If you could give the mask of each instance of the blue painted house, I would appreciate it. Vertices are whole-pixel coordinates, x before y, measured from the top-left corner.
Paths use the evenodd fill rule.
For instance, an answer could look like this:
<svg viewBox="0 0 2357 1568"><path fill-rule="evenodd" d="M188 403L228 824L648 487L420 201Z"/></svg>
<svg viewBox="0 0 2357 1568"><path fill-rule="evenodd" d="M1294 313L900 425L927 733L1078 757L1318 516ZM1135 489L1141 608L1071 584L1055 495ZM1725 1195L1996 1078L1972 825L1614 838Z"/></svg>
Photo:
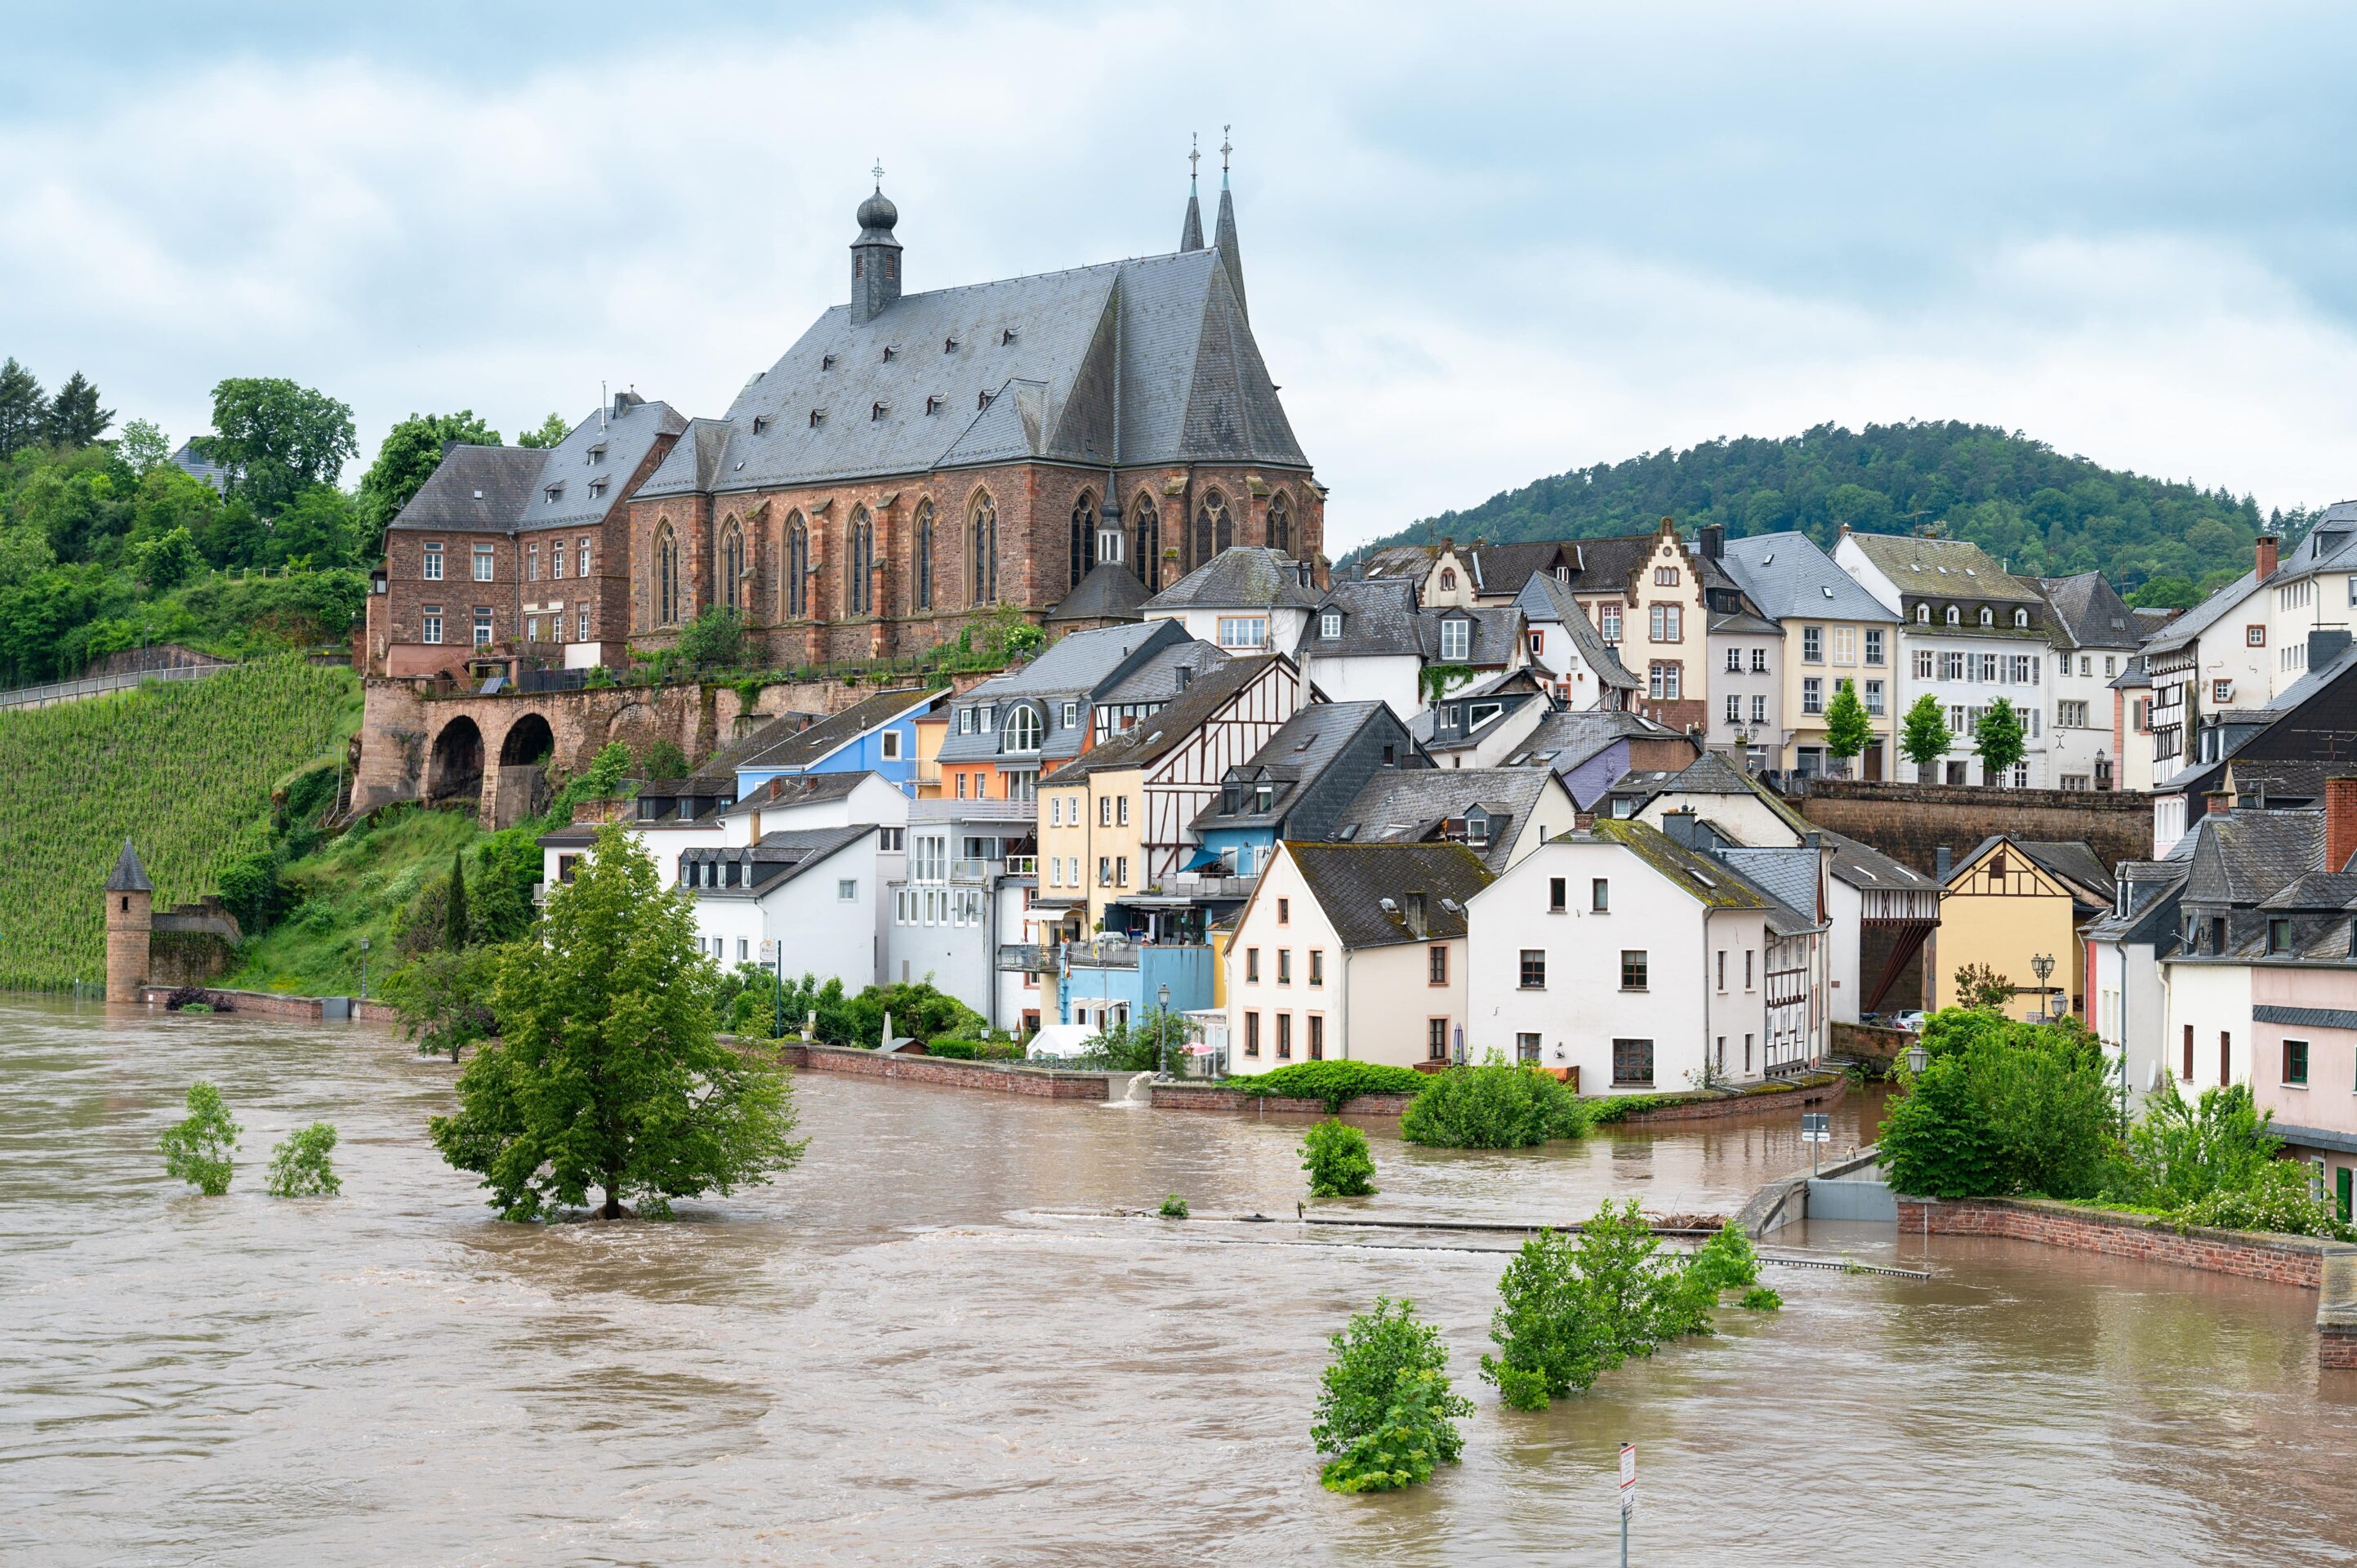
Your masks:
<svg viewBox="0 0 2357 1568"><path fill-rule="evenodd" d="M775 778L825 774L875 772L912 799L917 794L916 722L947 697L947 692L906 690L880 692L843 711L797 730L780 721L732 749L739 799L746 797Z"/></svg>

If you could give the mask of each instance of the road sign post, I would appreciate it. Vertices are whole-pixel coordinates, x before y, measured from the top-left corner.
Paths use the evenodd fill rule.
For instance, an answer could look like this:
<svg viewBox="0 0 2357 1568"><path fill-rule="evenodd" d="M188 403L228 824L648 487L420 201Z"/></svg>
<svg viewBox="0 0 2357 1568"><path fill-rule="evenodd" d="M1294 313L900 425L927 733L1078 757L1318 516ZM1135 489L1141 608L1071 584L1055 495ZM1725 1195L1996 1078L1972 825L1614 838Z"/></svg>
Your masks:
<svg viewBox="0 0 2357 1568"><path fill-rule="evenodd" d="M1818 1169L1818 1150L1821 1145L1830 1141L1830 1114L1818 1112L1803 1112L1803 1138L1812 1148L1812 1176L1815 1176Z"/></svg>
<svg viewBox="0 0 2357 1568"><path fill-rule="evenodd" d="M1628 1568L1630 1520L1636 1504L1636 1451L1633 1445L1624 1442L1620 1446L1619 1457L1619 1491L1620 1516L1620 1553L1621 1568Z"/></svg>

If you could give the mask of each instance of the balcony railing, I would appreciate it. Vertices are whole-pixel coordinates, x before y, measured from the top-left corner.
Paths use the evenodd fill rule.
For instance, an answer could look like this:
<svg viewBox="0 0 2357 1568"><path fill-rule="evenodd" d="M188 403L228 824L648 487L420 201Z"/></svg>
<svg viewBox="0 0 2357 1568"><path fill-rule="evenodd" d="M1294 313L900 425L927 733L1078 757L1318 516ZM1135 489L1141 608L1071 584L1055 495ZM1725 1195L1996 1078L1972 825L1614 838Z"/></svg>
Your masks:
<svg viewBox="0 0 2357 1568"><path fill-rule="evenodd" d="M1100 939L1088 943L1075 942L1063 944L1063 952L1066 968L1137 968L1139 961L1137 945L1121 939Z"/></svg>
<svg viewBox="0 0 2357 1568"><path fill-rule="evenodd" d="M1029 944L1001 944L998 949L996 967L1000 972L1033 973L1051 972L1056 968L1056 949L1051 945Z"/></svg>
<svg viewBox="0 0 2357 1568"><path fill-rule="evenodd" d="M1038 873L1037 857L1033 855L1008 855L1004 862L1006 875L1018 876L1036 876Z"/></svg>
<svg viewBox="0 0 2357 1568"><path fill-rule="evenodd" d="M992 878L996 862L977 858L955 858L949 863L949 880L953 884L974 885L986 885Z"/></svg>

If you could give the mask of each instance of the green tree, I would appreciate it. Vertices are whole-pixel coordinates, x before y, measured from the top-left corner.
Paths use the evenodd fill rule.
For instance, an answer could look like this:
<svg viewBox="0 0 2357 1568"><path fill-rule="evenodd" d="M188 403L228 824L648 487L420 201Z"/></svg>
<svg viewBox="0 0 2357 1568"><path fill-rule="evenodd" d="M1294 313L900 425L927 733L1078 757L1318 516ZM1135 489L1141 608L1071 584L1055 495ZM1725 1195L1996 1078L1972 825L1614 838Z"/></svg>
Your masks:
<svg viewBox="0 0 2357 1568"><path fill-rule="evenodd" d="M229 1114L215 1084L200 1079L190 1086L185 1097L186 1117L165 1131L158 1140L159 1152L165 1155L167 1175L197 1187L204 1196L221 1196L230 1188L233 1172L232 1156L239 1146L240 1126Z"/></svg>
<svg viewBox="0 0 2357 1568"><path fill-rule="evenodd" d="M1401 1133L1405 1141L1427 1145L1467 1148L1516 1148L1534 1145L1552 1138L1583 1136L1590 1114L1565 1083L1534 1066L1507 1063L1494 1051L1484 1063L1433 1074L1403 1115Z"/></svg>
<svg viewBox="0 0 2357 1568"><path fill-rule="evenodd" d="M0 460L5 460L22 449L38 445L43 439L48 404L42 388L30 371L11 357L0 364Z"/></svg>
<svg viewBox="0 0 2357 1568"><path fill-rule="evenodd" d="M61 385L49 404L44 423L44 438L52 446L68 448L81 448L94 445L113 422L115 411L100 407L98 390L78 370Z"/></svg>
<svg viewBox="0 0 2357 1568"><path fill-rule="evenodd" d="M2012 1001L2018 992L2007 977L1994 971L1993 966L1981 963L1960 965L1954 975L1956 1005L1963 1008L2001 1013Z"/></svg>
<svg viewBox="0 0 2357 1568"><path fill-rule="evenodd" d="M650 1216L668 1216L671 1200L764 1180L800 1159L789 1083L776 1068L716 1040L712 1009L716 975L702 955L690 900L659 886L653 864L633 835L608 823L572 881L552 890L540 941L504 950L493 1001L502 1036L480 1048L457 1082L458 1112L432 1121L433 1139L452 1165L481 1174L502 1217L522 1220L585 1203L592 1188L602 1192L601 1214L619 1219L631 1198Z"/></svg>
<svg viewBox="0 0 2357 1568"><path fill-rule="evenodd" d="M471 936L467 904L463 851L454 847L448 880L443 934L444 947L455 952L468 946Z"/></svg>
<svg viewBox="0 0 2357 1568"><path fill-rule="evenodd" d="M171 451L170 443L160 428L149 421L135 419L124 423L115 447L117 456L135 478L144 478L150 471L168 462Z"/></svg>
<svg viewBox="0 0 2357 1568"><path fill-rule="evenodd" d="M1949 1010L1927 1021L1922 1038L1932 1059L1887 1116L1878 1142L1891 1185L1901 1192L1947 1197L2036 1194L2060 1198L2087 1198L2117 1183L2126 1157L2118 1143L2114 1082L2098 1039L2073 1021L2039 1026L1983 1013Z"/></svg>
<svg viewBox="0 0 2357 1568"><path fill-rule="evenodd" d="M1999 697L1982 714L1974 729L1975 749L1982 764L1985 781L1994 784L2002 782L2004 775L2024 758L2027 750L2021 720L2007 698Z"/></svg>
<svg viewBox="0 0 2357 1568"><path fill-rule="evenodd" d="M1919 779L1924 779L1930 770L1950 748L1951 739L1943 710L1936 696L1928 692L1919 696L1905 714L1900 741L1900 749L1917 768Z"/></svg>
<svg viewBox="0 0 2357 1568"><path fill-rule="evenodd" d="M1361 1131L1334 1118L1312 1124L1302 1145L1302 1169L1310 1175L1309 1196L1315 1197L1372 1196L1376 1190L1372 1180L1375 1169L1366 1137Z"/></svg>
<svg viewBox="0 0 2357 1568"><path fill-rule="evenodd" d="M2191 1104L2179 1091L2173 1075L2163 1074L2159 1088L2145 1100L2142 1114L2129 1133L2128 1151L2136 1179L2130 1199L2174 1208L2199 1201L2215 1191L2251 1188L2282 1146L2271 1131L2272 1112L2258 1111L2249 1084L2238 1083L2204 1089Z"/></svg>
<svg viewBox="0 0 2357 1568"><path fill-rule="evenodd" d="M517 445L527 447L552 448L560 445L570 433L570 427L560 413L552 412L538 428L519 435ZM495 435L491 439L494 445L497 441Z"/></svg>
<svg viewBox="0 0 2357 1568"><path fill-rule="evenodd" d="M361 531L354 500L332 485L315 485L300 492L283 508L270 524L266 557L271 565L290 564L316 569L353 565L360 558L355 541Z"/></svg>
<svg viewBox="0 0 2357 1568"><path fill-rule="evenodd" d="M271 518L307 488L333 482L358 449L351 412L347 404L284 378L229 378L213 388L213 434L209 447L212 459L229 468L232 490L246 495L263 519Z"/></svg>
<svg viewBox="0 0 2357 1568"><path fill-rule="evenodd" d="M296 1131L274 1147L264 1189L272 1196L281 1197L334 1196L340 1192L341 1181L334 1170L330 1155L339 1140L334 1125L320 1121Z"/></svg>
<svg viewBox="0 0 2357 1568"><path fill-rule="evenodd" d="M491 1036L498 1026L490 1004L500 953L493 948L477 947L456 950L442 948L424 952L393 972L384 986L385 996L399 1011L405 1033L422 1055L447 1056L453 1063L458 1062L463 1048Z"/></svg>
<svg viewBox="0 0 2357 1568"><path fill-rule="evenodd" d="M650 779L671 780L685 777L688 771L687 758L676 744L667 738L656 741L648 750L644 765L645 773Z"/></svg>
<svg viewBox="0 0 2357 1568"><path fill-rule="evenodd" d="M380 549L385 529L437 468L448 443L499 446L501 435L468 410L450 414L412 413L389 430L375 458L361 480L358 494L360 536L356 542L362 560L373 560Z"/></svg>
<svg viewBox="0 0 2357 1568"><path fill-rule="evenodd" d="M138 545L134 552L135 568L152 591L165 593L190 580L205 567L204 560L186 526L177 526L165 534Z"/></svg>
<svg viewBox="0 0 2357 1568"><path fill-rule="evenodd" d="M1866 748L1872 737L1871 722L1849 678L1839 680L1835 693L1825 711L1827 752L1846 764Z"/></svg>
<svg viewBox="0 0 2357 1568"><path fill-rule="evenodd" d="M726 606L709 608L694 618L680 629L677 644L678 652L693 665L703 668L733 664L739 657L744 648L745 626L741 612Z"/></svg>
<svg viewBox="0 0 2357 1568"><path fill-rule="evenodd" d="M1371 1311L1354 1316L1329 1342L1333 1359L1323 1373L1311 1438L1318 1454L1335 1455L1321 1469L1321 1484L1343 1494L1397 1489L1430 1479L1437 1463L1458 1463L1463 1448L1456 1420L1471 1413L1470 1402L1453 1393L1447 1373L1447 1352L1437 1328L1417 1319L1412 1302L1379 1296Z"/></svg>

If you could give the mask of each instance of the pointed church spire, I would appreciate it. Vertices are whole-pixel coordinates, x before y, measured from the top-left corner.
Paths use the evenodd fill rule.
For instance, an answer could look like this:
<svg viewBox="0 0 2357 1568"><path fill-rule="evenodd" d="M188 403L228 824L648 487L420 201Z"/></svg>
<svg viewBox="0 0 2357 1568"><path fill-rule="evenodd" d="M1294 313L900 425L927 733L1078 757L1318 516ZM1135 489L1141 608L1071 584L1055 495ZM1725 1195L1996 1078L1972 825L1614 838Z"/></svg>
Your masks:
<svg viewBox="0 0 2357 1568"><path fill-rule="evenodd" d="M153 885L130 839L126 838L124 844L113 869L102 890L108 892L154 892Z"/></svg>
<svg viewBox="0 0 2357 1568"><path fill-rule="evenodd" d="M1181 252L1203 250L1204 245L1197 187L1197 166L1200 157L1199 145L1191 133L1189 160L1190 166L1189 190L1179 246Z"/></svg>
<svg viewBox="0 0 2357 1568"><path fill-rule="evenodd" d="M1232 149L1227 133L1232 128L1223 124L1222 187L1214 242L1215 248L1219 251L1240 309L1249 319L1232 194L1229 188L1229 160Z"/></svg>

